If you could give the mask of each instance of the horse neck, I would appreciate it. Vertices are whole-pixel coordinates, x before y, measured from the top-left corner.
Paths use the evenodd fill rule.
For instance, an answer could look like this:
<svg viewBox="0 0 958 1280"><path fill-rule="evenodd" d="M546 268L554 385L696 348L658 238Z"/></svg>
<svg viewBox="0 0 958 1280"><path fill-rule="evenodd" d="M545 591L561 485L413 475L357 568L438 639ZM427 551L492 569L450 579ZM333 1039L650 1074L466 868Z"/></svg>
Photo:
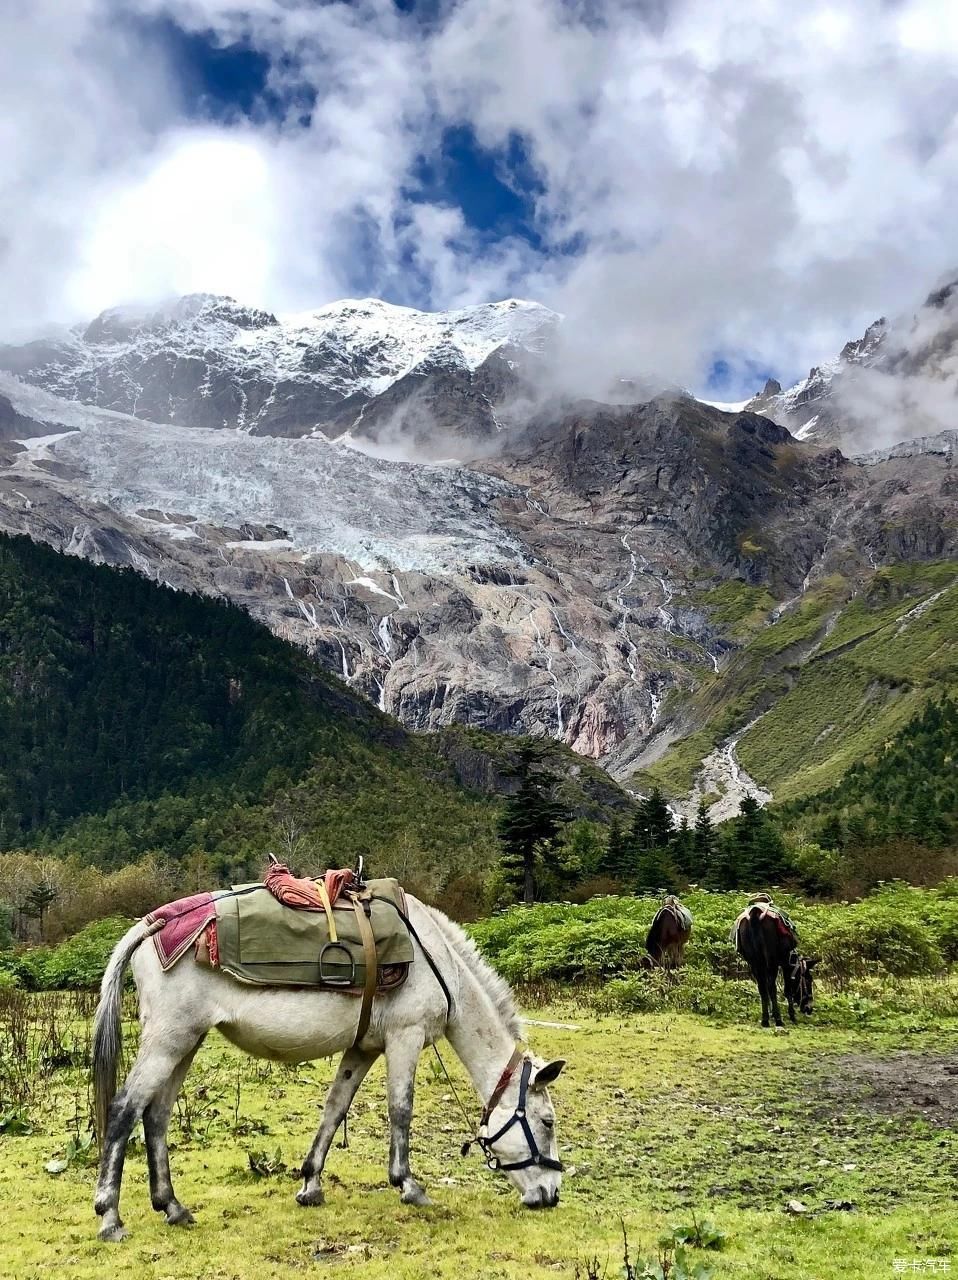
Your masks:
<svg viewBox="0 0 958 1280"><path fill-rule="evenodd" d="M489 1098L510 1058L515 1047L515 1039L492 1000L473 973L464 965L460 964L460 983L455 1012L446 1029L446 1036L467 1071L480 1098L484 1102Z"/></svg>

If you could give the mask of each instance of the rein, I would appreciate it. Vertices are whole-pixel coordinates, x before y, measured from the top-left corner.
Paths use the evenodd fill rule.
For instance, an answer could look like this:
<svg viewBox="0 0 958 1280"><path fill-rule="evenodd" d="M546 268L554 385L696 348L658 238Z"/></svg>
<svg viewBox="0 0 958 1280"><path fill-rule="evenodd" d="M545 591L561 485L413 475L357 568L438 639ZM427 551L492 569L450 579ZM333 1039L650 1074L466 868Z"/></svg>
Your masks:
<svg viewBox="0 0 958 1280"><path fill-rule="evenodd" d="M511 1171L537 1166L561 1172L565 1168L560 1160L555 1160L541 1152L526 1115L526 1101L532 1070L532 1062L525 1050L518 1044L483 1109L478 1133L461 1146L461 1156L467 1156L473 1144L480 1145L487 1167L494 1171ZM523 1161L503 1164L490 1148L517 1123L521 1126L529 1149L529 1157ZM517 1106L512 1115L496 1133L490 1137L487 1132L488 1122L509 1085L520 1062L521 1070ZM373 900L388 902L400 917L419 946L445 997L448 1015L452 1015L453 1001L447 984L435 962L406 914L391 900L372 895ZM444 1076L463 1117L467 1131L472 1128L468 1113L460 1098L435 1042L432 1047Z"/></svg>

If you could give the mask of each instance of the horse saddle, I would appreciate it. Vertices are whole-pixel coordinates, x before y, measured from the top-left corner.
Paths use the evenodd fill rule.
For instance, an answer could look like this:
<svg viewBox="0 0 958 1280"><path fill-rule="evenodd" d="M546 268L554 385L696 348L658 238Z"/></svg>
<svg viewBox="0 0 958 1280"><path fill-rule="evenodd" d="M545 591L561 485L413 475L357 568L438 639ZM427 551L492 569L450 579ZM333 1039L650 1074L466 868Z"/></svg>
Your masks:
<svg viewBox="0 0 958 1280"><path fill-rule="evenodd" d="M367 985L367 971L372 961L378 990L388 990L401 984L413 959L412 943L403 917L406 913L404 891L395 879L381 879L359 884L343 879L338 887L327 878L314 882L288 877L288 881L235 885L230 889L197 894L156 909L144 919L154 926L153 941L162 968L171 969L194 944L197 961L225 970L241 981L256 985L313 986L362 995Z"/></svg>
<svg viewBox="0 0 958 1280"><path fill-rule="evenodd" d="M327 910L286 906L265 884L234 885L231 891L215 898L215 951L210 947L210 961L242 982L268 986L311 986L362 993L367 984L367 973L371 964L377 971L377 986L381 991L399 984L413 958L412 943L404 921L405 903L402 887L393 879L371 880L360 892L344 892Z"/></svg>
<svg viewBox="0 0 958 1280"><path fill-rule="evenodd" d="M736 945L739 927L755 913L760 918L768 918L773 920L780 934L794 944L797 938L797 930L793 922L783 909L775 905L767 895L763 894L756 896L736 919L731 930L730 941Z"/></svg>

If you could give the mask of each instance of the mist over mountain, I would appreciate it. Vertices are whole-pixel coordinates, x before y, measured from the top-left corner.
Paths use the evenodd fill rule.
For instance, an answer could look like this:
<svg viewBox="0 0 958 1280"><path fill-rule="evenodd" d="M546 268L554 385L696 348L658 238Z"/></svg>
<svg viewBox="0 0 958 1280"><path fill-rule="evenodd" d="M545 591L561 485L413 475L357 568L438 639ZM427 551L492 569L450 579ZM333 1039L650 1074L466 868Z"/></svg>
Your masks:
<svg viewBox="0 0 958 1280"><path fill-rule="evenodd" d="M950 275L915 312L873 322L859 339L849 341L837 357L811 369L806 379L783 391L774 381L748 403L748 409L768 415L789 428L798 439L840 443L849 453L888 448L903 441L958 430L958 279Z"/></svg>

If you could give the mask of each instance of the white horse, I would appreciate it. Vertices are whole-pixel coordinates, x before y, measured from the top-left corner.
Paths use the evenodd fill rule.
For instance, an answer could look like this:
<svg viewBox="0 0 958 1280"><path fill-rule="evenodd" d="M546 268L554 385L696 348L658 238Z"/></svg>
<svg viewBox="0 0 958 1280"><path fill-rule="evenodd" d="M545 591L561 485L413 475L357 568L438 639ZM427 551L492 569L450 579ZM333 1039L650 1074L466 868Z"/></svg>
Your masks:
<svg viewBox="0 0 958 1280"><path fill-rule="evenodd" d="M550 1207L558 1203L562 1166L557 1156L554 1113L546 1086L558 1076L564 1060L545 1063L518 1048L519 1022L510 988L487 964L460 928L438 911L408 897L416 959L402 988L374 998L369 1027L359 1043L354 1043L360 1001L348 995L324 990L248 986L187 956L164 973L153 946L140 946L153 930L142 921L134 925L114 948L104 976L94 1024L93 1072L101 1161L94 1206L101 1219L99 1239L118 1242L127 1235L119 1215L119 1198L126 1144L136 1122L143 1119L152 1206L173 1226L192 1223L192 1215L175 1197L171 1181L166 1135L173 1104L195 1055L211 1027L251 1055L296 1064L343 1053L313 1144L302 1166L303 1185L295 1197L303 1207L322 1204L321 1177L329 1147L372 1063L385 1052L390 1126L389 1181L400 1189L402 1201L419 1205L430 1203L410 1170L409 1143L416 1066L423 1048L445 1036L461 1060L485 1106L477 1139L491 1168L504 1170L529 1208ZM124 971L131 961L139 999L141 1030L139 1053L121 1089L116 1093Z"/></svg>

